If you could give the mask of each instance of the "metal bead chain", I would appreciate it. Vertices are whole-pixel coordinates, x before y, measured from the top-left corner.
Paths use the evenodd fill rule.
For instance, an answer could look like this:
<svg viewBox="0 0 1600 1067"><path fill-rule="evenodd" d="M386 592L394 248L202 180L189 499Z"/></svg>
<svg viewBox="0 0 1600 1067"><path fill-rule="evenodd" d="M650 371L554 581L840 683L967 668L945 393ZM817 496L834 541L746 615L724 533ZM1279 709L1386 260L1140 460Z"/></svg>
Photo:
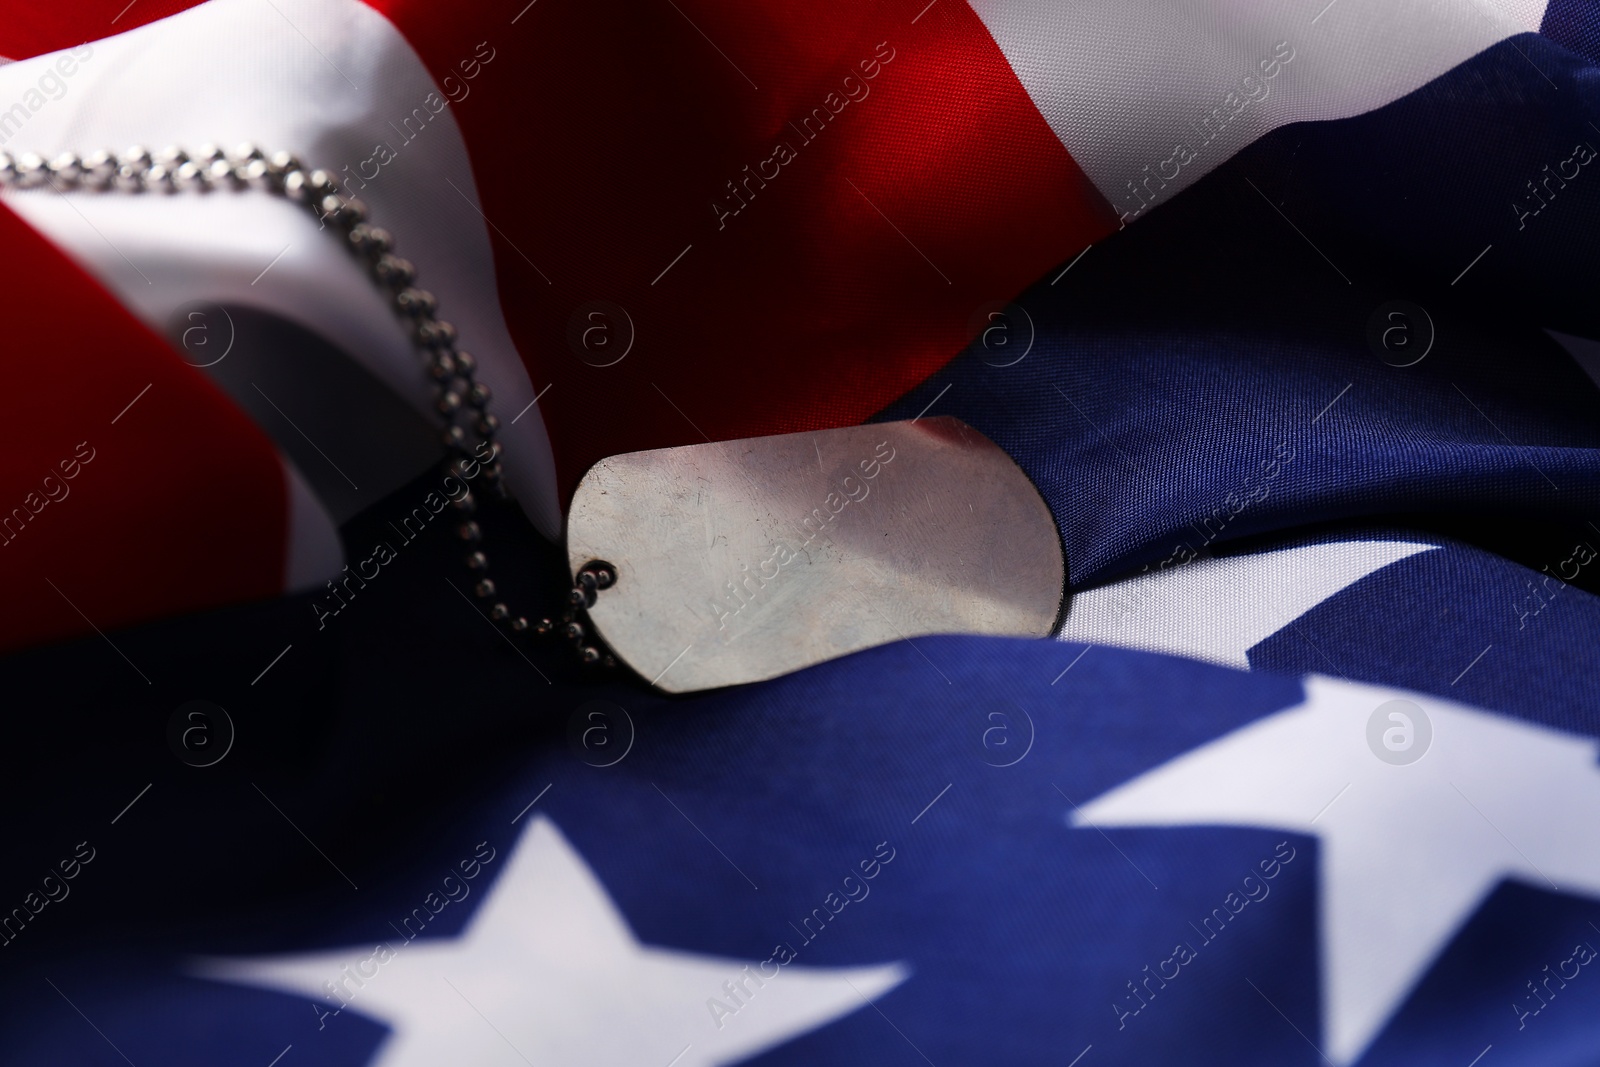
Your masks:
<svg viewBox="0 0 1600 1067"><path fill-rule="evenodd" d="M247 142L228 152L208 144L192 154L173 146L154 153L136 145L119 156L103 150L82 156L68 151L48 160L32 152L14 156L0 151L0 187L26 189L48 185L59 192L71 189L141 193L167 193L254 189L285 197L308 208L321 227L332 230L364 265L409 333L434 387L434 406L442 424L441 441L447 451L447 470L468 482L467 471L476 466L487 490L501 500L509 497L501 461L502 447L495 439L500 420L486 409L492 395L488 386L475 380L476 360L458 346L455 326L436 317L438 303L432 293L415 286L417 271L411 262L394 254L394 236L370 223L363 202L341 197L331 173L307 167L294 153L282 151L269 154ZM487 617L514 634L559 632L573 644L584 664L614 666L615 660L586 629L586 610L594 605L597 592L615 585L617 570L606 561L592 561L580 569L559 624L546 616L531 624L499 598L494 581L484 575L490 563L481 546L482 528L474 516L478 505L470 489L453 503L462 520L456 532L467 549L465 564L475 577L474 594L488 604Z"/></svg>

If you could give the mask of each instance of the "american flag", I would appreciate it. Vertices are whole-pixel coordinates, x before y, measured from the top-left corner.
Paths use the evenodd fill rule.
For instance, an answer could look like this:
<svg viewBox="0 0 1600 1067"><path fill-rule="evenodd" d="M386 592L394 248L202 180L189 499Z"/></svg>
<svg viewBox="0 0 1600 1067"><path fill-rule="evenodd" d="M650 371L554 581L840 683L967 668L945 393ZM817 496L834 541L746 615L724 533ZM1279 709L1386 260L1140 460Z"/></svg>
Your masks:
<svg viewBox="0 0 1600 1067"><path fill-rule="evenodd" d="M0 192L8 404L0 463L0 690L6 694L0 1061L9 1064L660 1064L1444 1064L1600 1064L1600 690L1600 10L1573 0L822 0L531 0L445 5L396 0L88 0L14 6L0 25L0 163L46 176ZM541 603L565 594L564 517L583 472L620 452L953 415L996 443L1040 490L1064 545L1069 597L1054 639L916 635L758 683L669 698L636 677L583 670L566 648L503 640L470 596L438 469L433 388L384 295L303 207L247 190L84 189L47 176L60 153L247 142L300 154L395 235L491 388L510 499L480 503L496 581Z"/></svg>

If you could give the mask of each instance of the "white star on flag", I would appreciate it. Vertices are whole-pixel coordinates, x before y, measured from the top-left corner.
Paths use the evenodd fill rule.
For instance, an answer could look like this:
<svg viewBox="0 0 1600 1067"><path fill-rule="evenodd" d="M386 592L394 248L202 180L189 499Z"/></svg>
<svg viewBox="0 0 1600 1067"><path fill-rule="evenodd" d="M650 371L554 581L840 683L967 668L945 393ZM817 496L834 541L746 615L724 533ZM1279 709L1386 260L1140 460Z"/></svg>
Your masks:
<svg viewBox="0 0 1600 1067"><path fill-rule="evenodd" d="M1063 641L1131 648L1183 656L1249 670L1248 650L1325 601L1388 565L1438 546L1400 541L1342 541L1233 556L1200 559L1073 593L1068 614L1056 636Z"/></svg>
<svg viewBox="0 0 1600 1067"><path fill-rule="evenodd" d="M479 1067L524 1067L528 1064L648 1064L701 1067L736 1063L862 1008L903 981L910 972L901 964L846 968L803 967L791 962L759 986L746 979L744 1000L733 1017L708 1012L708 998L728 999L722 984L756 971L755 963L641 945L593 872L548 818L537 817L523 834L504 870L460 937L411 941L362 986L349 1006L391 1027L372 1067L432 1067L445 1063L469 1063ZM325 983L372 953L367 946L325 952L207 961L199 968L206 977L303 995L327 1006Z"/></svg>
<svg viewBox="0 0 1600 1067"><path fill-rule="evenodd" d="M1320 837L1319 896L1324 1054L1336 1064L1349 1064L1364 1052L1450 940L1502 880L1509 878L1554 891L1600 897L1600 743L1421 695L1310 676L1303 704L1265 717L1151 770L1083 805L1071 821L1084 827L1218 825L1276 828ZM1431 744L1417 761L1398 766L1377 756L1367 740L1373 712L1400 697L1421 708L1431 725Z"/></svg>

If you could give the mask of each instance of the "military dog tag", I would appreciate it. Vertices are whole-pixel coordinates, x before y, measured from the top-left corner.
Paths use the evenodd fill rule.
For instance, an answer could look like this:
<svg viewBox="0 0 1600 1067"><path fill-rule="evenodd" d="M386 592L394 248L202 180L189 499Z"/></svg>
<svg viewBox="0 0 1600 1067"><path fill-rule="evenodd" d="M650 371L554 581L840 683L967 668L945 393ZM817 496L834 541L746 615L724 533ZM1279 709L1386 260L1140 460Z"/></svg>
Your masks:
<svg viewBox="0 0 1600 1067"><path fill-rule="evenodd" d="M573 574L595 561L610 562L617 576L588 609L589 622L618 658L663 691L685 692L763 680L875 645L937 633L1045 636L1055 627L1064 595L1065 561L1056 523L1032 482L1000 448L958 419L941 417L622 454L599 461L582 479L570 508L567 542Z"/></svg>

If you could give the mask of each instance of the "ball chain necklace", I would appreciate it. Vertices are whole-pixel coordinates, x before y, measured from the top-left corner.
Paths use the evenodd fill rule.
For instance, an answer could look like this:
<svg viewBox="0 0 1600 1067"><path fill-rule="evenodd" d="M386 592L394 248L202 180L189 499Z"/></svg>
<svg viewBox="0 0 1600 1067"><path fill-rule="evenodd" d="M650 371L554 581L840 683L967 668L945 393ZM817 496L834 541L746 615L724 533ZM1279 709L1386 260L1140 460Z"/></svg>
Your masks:
<svg viewBox="0 0 1600 1067"><path fill-rule="evenodd" d="M82 156L68 151L47 160L34 153L12 156L0 151L0 186L24 189L39 187L137 193L257 189L306 206L320 224L341 238L388 297L392 310L405 326L434 386L434 402L449 472L460 475L476 467L488 491L501 499L510 498L503 479L498 417L487 410L492 390L475 378L476 360L458 346L455 326L436 317L437 299L417 284L416 266L394 253L395 240L388 231L371 224L361 200L341 198L329 172L308 168L291 152L268 153L248 143L229 152L208 145L192 155L174 146L154 154L137 145L119 156L103 150ZM563 615L533 620L514 612L487 573L489 565L471 491L452 503L463 519L455 532L467 547L464 563L474 577L473 592L487 604L488 617L512 634L563 634L586 665L615 666L614 657L589 633L583 613L616 579L616 569L602 560L586 561L579 569Z"/></svg>
<svg viewBox="0 0 1600 1067"><path fill-rule="evenodd" d="M603 458L581 479L570 503L564 532L571 584L563 612L534 619L514 612L491 577L473 492L454 501L474 594L509 637L559 634L584 664L605 669L623 663L658 690L680 693L763 680L877 645L941 632L1044 636L1053 631L1065 603L1065 555L1054 517L1026 474L994 443L956 418L915 419L652 450ZM487 492L507 500L496 416L488 410L492 394L431 293L418 287L416 266L396 254L392 233L371 223L364 203L342 197L330 172L308 168L295 154L243 144L229 153L208 145L192 155L178 148L151 151L0 155L0 188L74 190L143 194L259 190L305 206L362 264L410 336L431 383L449 473L482 478Z"/></svg>

